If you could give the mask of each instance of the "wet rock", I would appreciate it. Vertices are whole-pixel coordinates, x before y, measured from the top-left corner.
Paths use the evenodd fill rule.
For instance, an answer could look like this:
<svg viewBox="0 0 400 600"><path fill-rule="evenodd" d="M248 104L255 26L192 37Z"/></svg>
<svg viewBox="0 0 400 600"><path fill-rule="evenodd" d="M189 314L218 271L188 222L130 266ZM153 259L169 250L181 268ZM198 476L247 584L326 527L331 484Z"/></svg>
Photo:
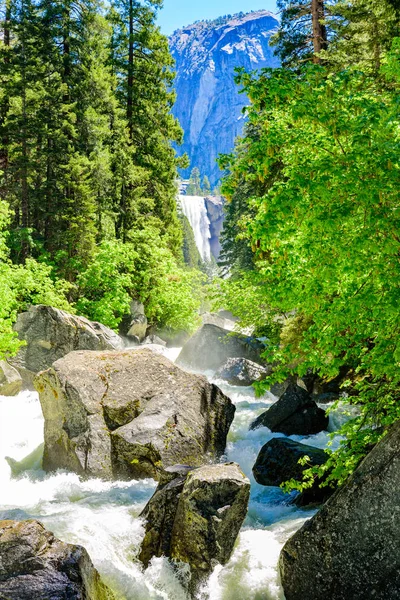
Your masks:
<svg viewBox="0 0 400 600"><path fill-rule="evenodd" d="M286 600L359 600L395 600L400 597L400 531L398 525L400 518L399 490L400 486L400 422L397 422L383 439L368 455L343 487L336 492L313 518L305 523L301 529L285 544L280 557L280 569Z"/></svg>
<svg viewBox="0 0 400 600"><path fill-rule="evenodd" d="M311 435L327 429L329 420L324 410L317 406L309 392L296 384L291 383L278 401L273 404L267 411L263 413L251 424L250 429L255 429L262 426L268 427L273 432L279 432L288 435Z"/></svg>
<svg viewBox="0 0 400 600"><path fill-rule="evenodd" d="M256 381L264 379L267 375L271 373L271 369L265 368L255 362L242 358L229 358L226 362L216 373L216 377L222 379L235 386L249 386Z"/></svg>
<svg viewBox="0 0 400 600"><path fill-rule="evenodd" d="M162 339L156 335L152 334L148 336L147 336L144 341L143 344L153 344L165 347L167 346L167 342Z"/></svg>
<svg viewBox="0 0 400 600"><path fill-rule="evenodd" d="M23 473L29 470L36 470L41 468L43 455L44 445L42 442L38 447L33 450L30 454L25 457L20 461L17 461L11 457L5 456L6 461L10 467L11 471L13 477L18 477Z"/></svg>
<svg viewBox="0 0 400 600"><path fill-rule="evenodd" d="M26 312L19 314L14 328L20 339L26 341L26 345L21 349L16 357L12 359L12 363L17 369L21 368L33 373L49 368L55 361L75 350L109 350L122 348L122 341L116 333L103 325L49 306L38 305L32 307Z"/></svg>
<svg viewBox="0 0 400 600"><path fill-rule="evenodd" d="M211 457L221 455L225 448L227 434L235 412L233 404L216 386L209 383L205 377L188 374L161 355L145 349L116 352L74 352L53 364L52 368L38 375L35 382L39 394L45 421L45 445L43 466L46 471L64 468L83 475L126 479L151 477L158 479L166 467L181 463L199 466Z"/></svg>
<svg viewBox="0 0 400 600"><path fill-rule="evenodd" d="M48 532L39 521L29 520L24 522L10 521L0 521L0 598L7 600L115 600L114 594L103 584L84 547L63 543Z"/></svg>
<svg viewBox="0 0 400 600"><path fill-rule="evenodd" d="M302 475L304 470L310 467L324 464L327 460L328 456L323 450L285 438L273 438L266 443L261 449L258 455L256 462L253 467L253 474L255 479L259 484L267 486L279 486L283 483L291 479L302 480ZM317 480L313 486L303 492L295 499L295 503L301 506L305 506L309 504L316 504L324 502L334 491L328 487L320 487L321 480ZM300 465L298 461L305 456L310 457L305 466Z"/></svg>
<svg viewBox="0 0 400 600"><path fill-rule="evenodd" d="M279 486L286 481L293 479L301 479L303 471L310 466L321 465L325 463L327 459L327 455L323 450L285 438L273 438L266 443L261 449L258 455L256 462L253 467L253 474L257 483L267 486ZM307 466L302 466L297 461L307 455L309 459Z"/></svg>
<svg viewBox="0 0 400 600"><path fill-rule="evenodd" d="M22 379L18 371L13 367L5 361L0 361L0 395L7 396L15 396L21 391L22 387Z"/></svg>
<svg viewBox="0 0 400 600"><path fill-rule="evenodd" d="M254 338L237 333L232 333L217 326L210 324L206 324L201 327L189 340L184 346L178 358L177 363L189 367L200 370L216 370L223 366L228 358L245 358L259 364L263 364L261 357L264 347L262 343Z"/></svg>
<svg viewBox="0 0 400 600"><path fill-rule="evenodd" d="M146 508L147 523L146 534L142 545L141 558L146 565L152 556L166 555L176 561L181 561L190 565L192 575L191 590L219 563L224 565L230 558L238 533L246 515L250 491L250 483L235 462L226 464L208 465L192 470L188 473L179 473L177 477L156 492Z"/></svg>
<svg viewBox="0 0 400 600"><path fill-rule="evenodd" d="M143 541L139 558L147 568L152 557L170 556L171 541L173 528L179 501L188 474L194 467L190 467L180 466L167 468L161 479L158 487L142 513L141 516L146 519L146 533Z"/></svg>

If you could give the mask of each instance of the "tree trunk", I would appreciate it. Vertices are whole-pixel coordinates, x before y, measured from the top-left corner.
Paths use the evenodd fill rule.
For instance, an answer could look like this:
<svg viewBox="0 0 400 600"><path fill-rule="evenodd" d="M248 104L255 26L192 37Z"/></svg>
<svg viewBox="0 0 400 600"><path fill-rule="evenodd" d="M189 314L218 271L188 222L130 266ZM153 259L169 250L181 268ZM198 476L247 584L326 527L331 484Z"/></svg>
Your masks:
<svg viewBox="0 0 400 600"><path fill-rule="evenodd" d="M23 263L29 255L28 233L29 223L29 198L28 175L28 142L27 138L28 134L27 127L27 99L26 95L27 81L26 79L28 66L27 65L25 32L26 24L25 3L23 3L22 18L21 52L22 56L21 98L22 106L22 119L21 128L22 150L22 157L20 173L21 195L21 225L23 230L23 237L21 243L21 252L20 258Z"/></svg>
<svg viewBox="0 0 400 600"><path fill-rule="evenodd" d="M129 33L128 56L128 69L127 92L127 117L129 134L131 141L133 138L133 72L134 50L133 44L134 6L134 0L129 0Z"/></svg>
<svg viewBox="0 0 400 600"><path fill-rule="evenodd" d="M3 131L0 150L0 170L3 171L4 183L4 190L7 186L8 152L9 138L4 128L9 108L9 102L6 92L0 110L0 126ZM10 32L11 10L11 0L6 0L5 15L3 34L3 40L5 51L4 64L8 65L10 61L8 55L10 44ZM8 73L6 75L7 78Z"/></svg>
<svg viewBox="0 0 400 600"><path fill-rule="evenodd" d="M313 40L314 53L313 62L318 65L321 61L320 57L318 56L321 51L327 49L327 33L325 24L323 22L325 17L324 4L324 0L312 0L311 5L312 18Z"/></svg>

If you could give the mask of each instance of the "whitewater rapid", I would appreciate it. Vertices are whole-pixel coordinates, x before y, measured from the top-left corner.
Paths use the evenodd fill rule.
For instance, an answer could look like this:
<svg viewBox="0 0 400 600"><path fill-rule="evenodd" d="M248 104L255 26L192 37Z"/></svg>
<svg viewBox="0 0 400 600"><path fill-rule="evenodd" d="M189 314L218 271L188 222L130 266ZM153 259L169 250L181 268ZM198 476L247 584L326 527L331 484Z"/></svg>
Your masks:
<svg viewBox="0 0 400 600"><path fill-rule="evenodd" d="M37 393L25 391L14 397L0 397L0 519L38 519L58 537L64 541L84 545L105 582L117 592L122 600L187 600L180 578L185 576L185 568L174 570L165 558L154 558L146 571L136 559L144 532L143 522L138 516L157 486L153 480L125 482L105 482L99 479L81 480L77 475L65 472L47 475L40 468L37 453L24 466L26 470L14 477L5 456L20 461L32 453L43 441L43 419ZM294 507L279 488L259 486L254 480L251 470L261 446L277 434L271 434L265 427L249 432L250 422L277 399L270 394L256 400L252 388L237 388L214 380L235 403L237 411L229 436L225 460L238 462L253 484L248 514L230 561L223 567L217 567L198 596L202 600L284 600L277 567L279 554L284 542L314 513ZM324 448L328 441L328 433L324 432L304 439L308 444ZM299 435L291 438L300 441Z"/></svg>

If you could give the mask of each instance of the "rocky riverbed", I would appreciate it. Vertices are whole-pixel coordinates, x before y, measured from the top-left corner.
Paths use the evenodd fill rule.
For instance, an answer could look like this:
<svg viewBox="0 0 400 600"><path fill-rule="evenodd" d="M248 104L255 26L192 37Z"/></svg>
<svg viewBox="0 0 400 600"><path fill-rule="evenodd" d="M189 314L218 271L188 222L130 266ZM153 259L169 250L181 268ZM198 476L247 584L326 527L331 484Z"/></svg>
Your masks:
<svg viewBox="0 0 400 600"><path fill-rule="evenodd" d="M100 479L80 479L78 475L61 471L54 474L45 474L40 468L40 450L33 453L43 441L43 418L37 393L24 391L15 397L0 397L0 519L38 519L62 541L81 545L85 547L104 581L124 600L182 600L187 597L183 584L187 575L187 568L173 569L165 558L153 558L146 570L137 559L145 531L143 518L138 517L157 486L153 480L105 482ZM285 542L314 512L295 507L278 487L263 487L255 482L252 472L259 450L268 440L282 434L271 434L265 427L249 432L249 425L277 399L272 394L256 400L252 388L234 387L214 378L212 371L206 373L209 380L217 384L236 406L236 415L229 434L226 455L220 460L237 462L252 482L248 515L241 530L232 556L226 565L217 567L199 592L199 598L210 600L255 600L261 597L271 600L284 598L278 574L278 561L280 550ZM323 432L306 438L292 436L293 440L302 441L317 447L325 447L329 434ZM173 359L178 352L173 349L163 351ZM7 456L18 462L29 456L22 464L5 460Z"/></svg>

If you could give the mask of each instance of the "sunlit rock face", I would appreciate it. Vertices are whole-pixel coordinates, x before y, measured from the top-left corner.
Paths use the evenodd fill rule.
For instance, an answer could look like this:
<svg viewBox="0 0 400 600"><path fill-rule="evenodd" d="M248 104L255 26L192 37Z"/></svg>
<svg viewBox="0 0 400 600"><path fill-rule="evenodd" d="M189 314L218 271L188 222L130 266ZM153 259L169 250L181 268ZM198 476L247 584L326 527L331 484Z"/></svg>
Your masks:
<svg viewBox="0 0 400 600"><path fill-rule="evenodd" d="M279 62L269 44L270 37L279 24L277 18L268 11L262 10L248 14L221 18L214 21L196 23L175 32L170 38L170 48L176 63L177 75L175 85L177 93L177 99L174 109L174 115L179 119L185 134L185 140L178 152L182 153L187 152L191 160L191 166L197 166L203 175L207 174L213 186L220 179L221 173L216 162L217 156L221 153L230 153L233 147L235 138L242 132L244 117L242 110L247 100L234 81L234 68L243 67L249 71L266 67L277 67Z"/></svg>

